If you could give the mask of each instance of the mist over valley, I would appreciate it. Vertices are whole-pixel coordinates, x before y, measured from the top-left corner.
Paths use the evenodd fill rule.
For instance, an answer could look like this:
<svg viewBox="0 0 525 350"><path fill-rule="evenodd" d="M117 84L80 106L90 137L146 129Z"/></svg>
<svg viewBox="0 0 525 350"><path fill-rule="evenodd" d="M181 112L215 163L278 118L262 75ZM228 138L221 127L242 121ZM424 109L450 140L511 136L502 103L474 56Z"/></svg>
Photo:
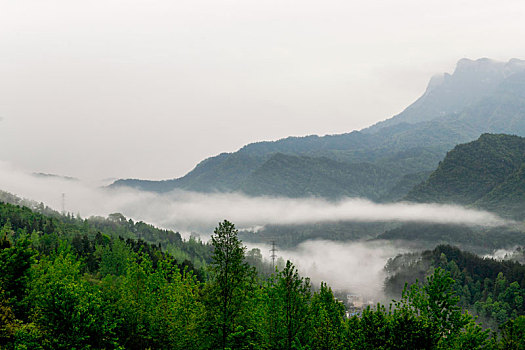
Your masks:
<svg viewBox="0 0 525 350"><path fill-rule="evenodd" d="M515 59L505 63L486 59L474 60L459 60L455 73L432 78L425 93L401 114L363 130L340 135L296 137L276 141L250 144L231 154L222 154L205 160L183 178L163 181L123 180L88 181L41 173L31 174L7 162L0 163L0 180L3 190L82 217L106 217L112 213L119 213L136 221L142 221L181 233L183 237L198 237L206 242L218 222L227 219L236 224L247 245L277 243L281 250L279 256L293 260L319 283L323 279L338 289L356 288L370 294L380 288L380 280L385 277L381 267L405 247L414 250L429 248L438 243L448 243L485 254L525 244L521 211L524 200L516 188L509 194L505 187L521 188L521 172L525 142L519 137L483 135L479 140L454 148L456 144L474 139L485 132L509 132L525 135L525 122L522 115L514 113L522 106L525 95L525 63ZM315 256L315 247L333 259L329 262ZM502 171L497 159L513 159ZM370 265L358 266L364 255L370 258ZM358 270L364 272L355 283L349 282ZM340 271L334 266L347 266L348 272ZM484 156L481 164L475 159ZM461 174L456 164L461 164Z"/></svg>
<svg viewBox="0 0 525 350"><path fill-rule="evenodd" d="M525 48L521 43L525 32L525 2L516 0L502 2L456 1L254 1L250 0L0 1L0 349L217 350L469 349L520 350L525 342Z"/></svg>

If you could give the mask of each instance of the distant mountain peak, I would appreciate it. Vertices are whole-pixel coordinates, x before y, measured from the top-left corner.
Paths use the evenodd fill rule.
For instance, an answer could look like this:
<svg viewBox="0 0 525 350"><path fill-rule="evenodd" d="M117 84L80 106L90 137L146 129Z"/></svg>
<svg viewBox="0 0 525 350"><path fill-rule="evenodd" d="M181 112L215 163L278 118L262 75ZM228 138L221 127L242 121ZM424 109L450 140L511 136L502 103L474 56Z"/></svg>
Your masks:
<svg viewBox="0 0 525 350"><path fill-rule="evenodd" d="M502 67L507 63L487 58L481 58L474 60L467 58L463 58L458 60L454 74L457 74L466 71L476 71L486 69L492 70L497 68Z"/></svg>
<svg viewBox="0 0 525 350"><path fill-rule="evenodd" d="M442 85L445 81L447 79L451 76L447 73L443 73L432 76L427 86L427 88L424 94L425 95L429 94L430 92L436 88L437 88Z"/></svg>
<svg viewBox="0 0 525 350"><path fill-rule="evenodd" d="M486 58L482 58L475 60L464 58L458 61L452 77L456 79L466 79L475 82L486 84L492 80L494 83L498 84L502 80L516 73L525 71L525 61L515 58L510 59L508 62L499 61Z"/></svg>
<svg viewBox="0 0 525 350"><path fill-rule="evenodd" d="M62 175L45 173L39 172L36 172L32 173L32 177L33 176L41 178L51 178L64 180L71 181L80 181L78 178L67 176Z"/></svg>
<svg viewBox="0 0 525 350"><path fill-rule="evenodd" d="M156 192L167 192L176 188L185 190L205 192L243 192L250 195L317 196L336 198L347 195L364 197L375 200L391 200L403 197L412 187L427 177L449 150L459 143L472 141L484 133L504 133L525 136L525 61L513 59L505 63L483 58L478 60L460 59L453 74L444 73L433 77L425 93L401 114L367 129L344 134L320 136L290 137L275 141L258 142L247 145L233 153L224 153L204 160L182 178L162 181L122 180L115 182L113 186L128 186ZM489 137L484 135L481 141Z"/></svg>
<svg viewBox="0 0 525 350"><path fill-rule="evenodd" d="M434 75L430 80L424 94L402 112L394 117L378 123L362 131L369 133L374 133L380 129L402 123L413 124L432 120L453 115L478 102L496 91L501 84L508 78L516 74L525 72L525 61L515 58L505 62L484 58L474 60L463 58L458 61L452 74L445 73Z"/></svg>

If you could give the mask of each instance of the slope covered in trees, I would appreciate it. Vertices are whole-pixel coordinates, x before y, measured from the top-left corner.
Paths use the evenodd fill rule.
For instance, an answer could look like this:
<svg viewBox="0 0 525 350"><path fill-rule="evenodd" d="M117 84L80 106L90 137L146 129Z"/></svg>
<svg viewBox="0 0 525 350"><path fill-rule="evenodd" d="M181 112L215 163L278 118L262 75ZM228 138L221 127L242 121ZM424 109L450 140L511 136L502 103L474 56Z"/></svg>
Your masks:
<svg viewBox="0 0 525 350"><path fill-rule="evenodd" d="M339 162L323 157L316 158L303 156L293 156L276 153L242 182L240 189L245 193L252 195L270 195L291 197L316 196L335 198L346 196L364 196L377 200L383 196L384 189L391 187L396 176L394 172L387 168L383 168L369 163L347 163Z"/></svg>
<svg viewBox="0 0 525 350"><path fill-rule="evenodd" d="M449 152L433 173L417 185L405 196L404 200L417 202L457 204L494 211L503 217L519 220L525 218L525 138L517 136L501 134L483 134L475 141L457 146ZM393 241L400 241L411 246L428 248L440 244L454 244L466 249L485 253L494 249L511 247L525 244L525 233L522 226L518 223L495 227L476 227L461 225L422 223L362 223L341 222L337 223L322 223L307 225L268 225L255 233L243 232L243 238L249 241L276 240L282 247L289 247L309 239L355 240L362 239L383 239ZM299 182L303 175L308 176L309 172L302 173L298 167L294 173ZM278 175L267 172L266 181L272 182ZM412 177L413 181L421 180L426 174ZM407 182L400 181L395 186L408 186ZM374 177L373 171L370 175L372 181ZM281 188L282 194L287 192Z"/></svg>
<svg viewBox="0 0 525 350"><path fill-rule="evenodd" d="M452 150L448 154L426 181L417 186L408 193L405 199L410 201L427 202L455 203L465 205L473 205L495 211L502 215L522 218L525 205L525 184L523 170L525 163L525 138L510 135L498 134L483 134L478 140L465 144L458 145Z"/></svg>
<svg viewBox="0 0 525 350"><path fill-rule="evenodd" d="M513 60L505 63L482 59L474 61L464 59L459 61L454 74L432 79L424 95L399 115L366 129L345 134L323 136L291 137L272 142L260 142L247 145L233 153L225 153L204 160L182 178L163 181L148 181L133 179L116 181L112 186L128 186L150 191L163 192L178 189L206 192L217 191L225 192L238 191L256 195L263 194L273 195L278 194L297 197L313 195L331 198L344 195L361 196L376 200L395 200L403 197L411 187L421 181L421 175L433 170L448 151L457 144L474 140L484 133L509 133L525 136L525 65L523 61ZM290 180L290 174L302 173L309 175ZM269 181L261 174L271 174L273 181ZM373 191L368 185L374 181ZM368 170L373 178L367 178ZM282 163L286 155L286 164Z"/></svg>
<svg viewBox="0 0 525 350"><path fill-rule="evenodd" d="M443 245L419 254L411 254L399 255L389 261L385 268L389 275L385 284L385 291L392 296L398 295L406 283L413 283L417 280L423 281L428 272L434 268L441 268L449 272L454 281L453 289L459 299L459 305L469 309L493 325L500 325L509 320L525 314L525 266L513 261L500 261L489 258L481 258L474 254L447 245Z"/></svg>
<svg viewBox="0 0 525 350"><path fill-rule="evenodd" d="M155 245L171 254L181 261L189 260L199 268L211 260L211 247L197 239L183 240L179 233L169 230L161 229L141 221L135 222L119 213L110 214L107 218L99 217L92 217L85 219L69 214L62 214L40 203L27 199L23 199L4 191L0 191L0 227L7 224L16 227L17 232L31 235L35 232L39 232L44 235L43 241L47 239L46 234L54 233L65 239L72 241L74 237L91 238L99 234L114 238L133 239L138 239L149 244Z"/></svg>
<svg viewBox="0 0 525 350"><path fill-rule="evenodd" d="M399 241L404 245L416 248L422 247L427 248L432 247L438 244L453 244L467 250L482 253L492 252L496 249L509 248L521 245L525 245L525 233L519 226L499 227L471 227L463 225L441 224L415 223L405 223L393 228L385 231L374 238L375 239L394 241Z"/></svg>
<svg viewBox="0 0 525 350"><path fill-rule="evenodd" d="M94 246L97 264L90 266L90 250L76 248L57 227L46 234L57 244L43 246L35 242L46 235L35 227L30 237L26 232L27 223L45 218L23 208L6 206L0 217L15 224L4 224L0 237L0 344L4 349L147 349L376 349L472 349L485 348L518 349L523 340L524 321L519 317L504 324L501 335L490 337L490 330L483 330L468 313L461 310L453 290L454 281L444 269L436 269L422 285L412 285L390 309L382 305L364 310L362 314L345 319L343 304L336 299L330 287L323 283L314 291L308 278L302 277L290 261L268 279L258 279L255 269L246 263L246 249L238 238L234 225L226 221L220 223L212 236L213 253L205 279L195 277L187 266L182 268L173 258L160 252L158 247L130 240L126 241L98 234L85 242Z"/></svg>

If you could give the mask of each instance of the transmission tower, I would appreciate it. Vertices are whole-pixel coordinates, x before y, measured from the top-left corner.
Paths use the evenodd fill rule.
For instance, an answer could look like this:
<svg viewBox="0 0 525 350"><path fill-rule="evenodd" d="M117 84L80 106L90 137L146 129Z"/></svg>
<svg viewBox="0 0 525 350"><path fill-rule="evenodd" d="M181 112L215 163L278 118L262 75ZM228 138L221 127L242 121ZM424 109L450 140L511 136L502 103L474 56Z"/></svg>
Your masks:
<svg viewBox="0 0 525 350"><path fill-rule="evenodd" d="M276 253L277 249L275 247L275 241L271 241L272 245L272 248L270 250L271 254L270 256L272 260L272 265L275 270L275 260L277 256Z"/></svg>
<svg viewBox="0 0 525 350"><path fill-rule="evenodd" d="M66 212L65 211L65 193L62 193L62 213L64 216Z"/></svg>

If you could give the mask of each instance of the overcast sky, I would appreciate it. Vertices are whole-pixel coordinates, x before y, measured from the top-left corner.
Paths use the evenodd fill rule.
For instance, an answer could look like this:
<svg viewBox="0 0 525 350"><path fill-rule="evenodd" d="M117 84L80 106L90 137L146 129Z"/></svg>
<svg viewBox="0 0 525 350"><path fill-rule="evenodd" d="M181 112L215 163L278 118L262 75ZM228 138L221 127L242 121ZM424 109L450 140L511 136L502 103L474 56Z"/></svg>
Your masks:
<svg viewBox="0 0 525 350"><path fill-rule="evenodd" d="M525 57L525 1L402 0L392 1L298 1L100 0L26 1L0 0L0 159L27 171L55 173L89 179L113 177L158 179L178 177L190 170L202 159L223 152L231 152L250 142L311 134L335 134L362 128L397 114L422 94L431 76L445 71L452 72L458 59L487 57L500 60Z"/></svg>

